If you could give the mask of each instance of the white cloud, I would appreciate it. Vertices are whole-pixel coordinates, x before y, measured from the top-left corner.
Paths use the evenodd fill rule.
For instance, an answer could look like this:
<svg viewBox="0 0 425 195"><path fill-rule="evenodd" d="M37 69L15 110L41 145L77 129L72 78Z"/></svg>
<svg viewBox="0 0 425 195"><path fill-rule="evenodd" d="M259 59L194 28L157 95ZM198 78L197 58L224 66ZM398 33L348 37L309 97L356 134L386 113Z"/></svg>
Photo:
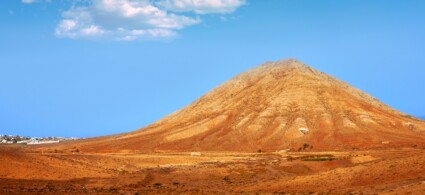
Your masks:
<svg viewBox="0 0 425 195"><path fill-rule="evenodd" d="M65 31L69 31L75 28L76 26L76 22L73 20L62 20L58 27L60 30Z"/></svg>
<svg viewBox="0 0 425 195"><path fill-rule="evenodd" d="M165 9L177 12L194 12L198 14L222 13L231 13L235 11L239 7L245 4L247 0L161 0L155 4L165 8Z"/></svg>
<svg viewBox="0 0 425 195"><path fill-rule="evenodd" d="M152 39L152 38L156 39L167 38L171 38L177 36L176 32L172 30L162 29L149 29L145 30L141 29L133 30L127 30L121 29L119 37L117 40L122 41L128 41L139 40Z"/></svg>
<svg viewBox="0 0 425 195"><path fill-rule="evenodd" d="M193 18L182 15L177 15L158 8L153 5L147 0L132 1L128 0L93 0L92 14L95 20L102 22L104 22L104 25L108 25L114 27L119 27L123 24L130 26L135 26L139 27L142 26L158 28L179 29L192 25L199 23L201 21L197 18Z"/></svg>
<svg viewBox="0 0 425 195"><path fill-rule="evenodd" d="M62 38L83 39L103 39L127 41L154 39L169 39L177 36L177 31L186 27L198 24L202 21L197 14L216 13L228 13L232 12L238 7L244 4L246 0L194 0L190 1L180 0L87 0L79 5L78 0L69 10L62 12L62 18L55 30L55 35ZM179 2L186 3L177 10L170 5L180 5ZM197 13L190 16L178 12L182 12L187 11ZM25 1L35 1L33 0L22 0Z"/></svg>
<svg viewBox="0 0 425 195"><path fill-rule="evenodd" d="M102 33L106 32L99 27L94 25L91 25L91 26L87 28L81 29L81 33L84 35L86 35L90 36L104 34Z"/></svg>
<svg viewBox="0 0 425 195"><path fill-rule="evenodd" d="M104 38L108 39L121 40L160 39L168 38L172 38L177 35L176 30L200 23L200 19L172 13L168 13L166 10L162 10L152 4L147 0L132 1L130 0L93 0L89 6L76 6L62 13L62 19L56 28L55 33L57 37L80 39L100 39Z"/></svg>

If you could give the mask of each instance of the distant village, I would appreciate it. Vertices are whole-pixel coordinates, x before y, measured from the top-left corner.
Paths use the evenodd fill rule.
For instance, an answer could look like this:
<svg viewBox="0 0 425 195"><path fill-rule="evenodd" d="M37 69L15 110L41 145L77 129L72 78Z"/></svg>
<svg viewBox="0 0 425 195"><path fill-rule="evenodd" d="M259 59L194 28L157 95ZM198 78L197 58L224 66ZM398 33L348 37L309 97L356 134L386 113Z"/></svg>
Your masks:
<svg viewBox="0 0 425 195"><path fill-rule="evenodd" d="M68 140L76 140L81 138L72 137L70 138L60 137L31 137L27 136L11 135L0 135L0 144L24 144L28 145L41 144L50 144L57 143Z"/></svg>

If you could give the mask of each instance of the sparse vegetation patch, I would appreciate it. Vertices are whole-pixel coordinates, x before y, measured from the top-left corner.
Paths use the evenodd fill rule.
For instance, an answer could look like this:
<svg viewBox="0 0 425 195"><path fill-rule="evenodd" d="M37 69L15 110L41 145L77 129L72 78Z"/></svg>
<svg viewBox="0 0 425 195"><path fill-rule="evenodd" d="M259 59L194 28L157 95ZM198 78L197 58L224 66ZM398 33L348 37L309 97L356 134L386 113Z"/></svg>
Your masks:
<svg viewBox="0 0 425 195"><path fill-rule="evenodd" d="M311 157L313 158L309 157L311 158L305 158L301 160L304 161L330 161L337 160L337 158L331 157Z"/></svg>

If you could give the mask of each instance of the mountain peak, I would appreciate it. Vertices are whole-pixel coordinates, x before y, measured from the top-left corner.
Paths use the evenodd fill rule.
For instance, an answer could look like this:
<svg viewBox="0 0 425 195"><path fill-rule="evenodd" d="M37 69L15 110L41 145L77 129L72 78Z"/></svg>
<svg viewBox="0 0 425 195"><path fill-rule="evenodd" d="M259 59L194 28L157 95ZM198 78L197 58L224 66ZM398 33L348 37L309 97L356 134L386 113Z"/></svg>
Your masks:
<svg viewBox="0 0 425 195"><path fill-rule="evenodd" d="M115 146L113 150L128 149L141 150L164 150L187 151L211 150L218 151L254 151L260 148L271 151L294 147L307 143L312 144L317 148L372 146L381 146L383 142L398 143L416 143L425 141L425 122L405 115L380 102L380 101L340 80L314 69L295 59L286 59L273 62L267 62L259 66L240 74L219 86L184 108L140 130L103 140L101 144L91 147L101 150L111 145Z"/></svg>
<svg viewBox="0 0 425 195"><path fill-rule="evenodd" d="M274 63L279 66L283 66L298 67L308 67L307 65L300 61L294 58L287 58L285 59L279 60L275 62Z"/></svg>
<svg viewBox="0 0 425 195"><path fill-rule="evenodd" d="M293 58L287 58L285 59L284 59L272 62L267 62L261 65L260 66L260 67L269 68L275 68L279 67L280 68L301 68L310 67L298 60Z"/></svg>
<svg viewBox="0 0 425 195"><path fill-rule="evenodd" d="M284 59L276 61L272 61L266 62L258 66L244 72L240 74L226 82L223 84L229 83L233 83L237 85L242 85L240 84L245 83L245 85L249 85L256 81L262 80L264 81L275 82L272 80L276 79L281 80L293 76L303 76L307 79L310 78L323 79L327 79L323 73L314 69L298 60L291 58L287 58L289 59ZM265 79L271 77L275 79ZM296 80L292 80L287 82L297 81Z"/></svg>
<svg viewBox="0 0 425 195"><path fill-rule="evenodd" d="M285 74L298 73L311 74L311 73L315 74L319 74L320 72L314 69L300 61L296 59L292 58L286 58L288 59L284 59L272 62L267 62L253 69L252 72L270 73L279 74L285 72Z"/></svg>

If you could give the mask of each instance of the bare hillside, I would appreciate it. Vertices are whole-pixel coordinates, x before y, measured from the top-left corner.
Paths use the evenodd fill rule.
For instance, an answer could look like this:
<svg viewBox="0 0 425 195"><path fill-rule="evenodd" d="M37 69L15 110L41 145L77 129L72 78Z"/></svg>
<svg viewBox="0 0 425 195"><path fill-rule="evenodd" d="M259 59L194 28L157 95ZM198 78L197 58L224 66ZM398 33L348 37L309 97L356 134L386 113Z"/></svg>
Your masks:
<svg viewBox="0 0 425 195"><path fill-rule="evenodd" d="M359 147L374 147L425 144L425 122L397 111L379 101L373 97L353 87L346 83L310 67L296 60L288 59L275 62L268 62L241 74L224 83L186 107L144 128L130 133L100 138L91 139L77 143L81 151L96 151L103 152L126 151L235 151L279 150L297 147L305 143L312 145L317 149L329 149Z"/></svg>

